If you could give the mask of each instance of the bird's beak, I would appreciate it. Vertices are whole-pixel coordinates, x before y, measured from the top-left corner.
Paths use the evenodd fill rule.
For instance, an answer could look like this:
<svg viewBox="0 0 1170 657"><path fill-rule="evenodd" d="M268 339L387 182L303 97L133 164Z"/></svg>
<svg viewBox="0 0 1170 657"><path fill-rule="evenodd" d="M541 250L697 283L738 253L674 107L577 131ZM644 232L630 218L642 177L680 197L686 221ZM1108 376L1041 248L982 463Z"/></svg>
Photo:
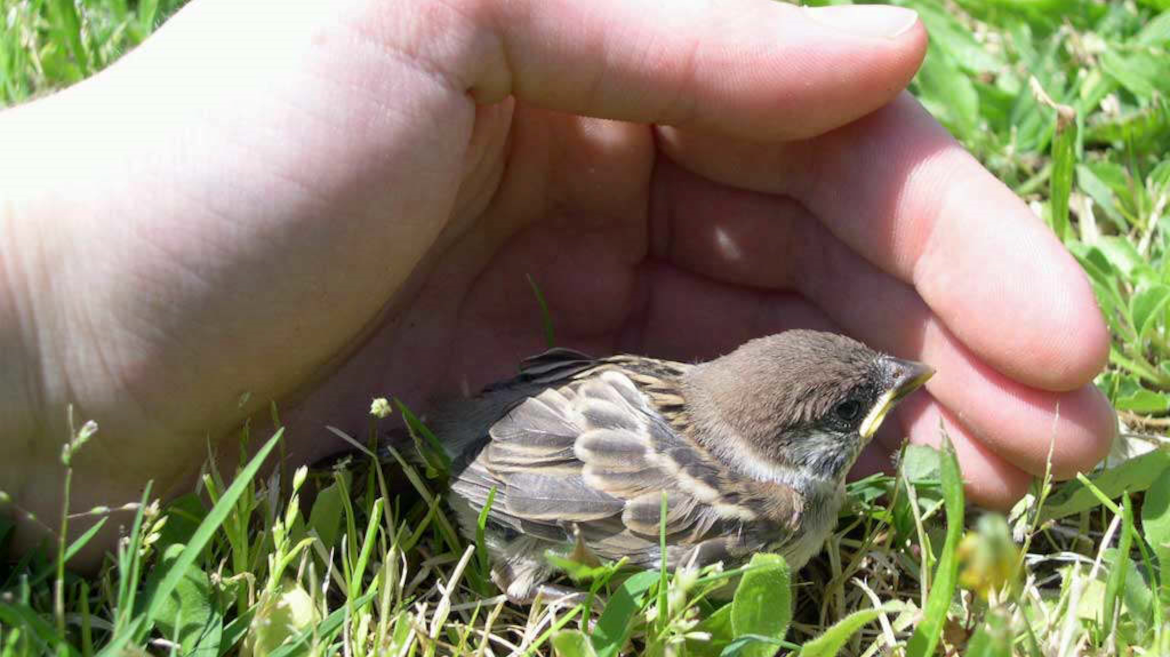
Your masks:
<svg viewBox="0 0 1170 657"><path fill-rule="evenodd" d="M885 356L881 357L881 366L885 371L886 390L878 399L861 424L859 432L863 439L868 440L875 434L888 412L902 399L923 385L936 371L932 368L919 362Z"/></svg>

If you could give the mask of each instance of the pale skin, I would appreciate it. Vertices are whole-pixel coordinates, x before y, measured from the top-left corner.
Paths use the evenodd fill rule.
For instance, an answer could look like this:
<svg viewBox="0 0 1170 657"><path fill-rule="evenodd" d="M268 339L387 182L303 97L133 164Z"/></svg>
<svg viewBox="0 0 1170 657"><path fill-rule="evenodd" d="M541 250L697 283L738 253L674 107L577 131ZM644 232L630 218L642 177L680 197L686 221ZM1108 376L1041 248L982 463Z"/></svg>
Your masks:
<svg viewBox="0 0 1170 657"><path fill-rule="evenodd" d="M802 9L765 0L659 2L527 0L281 2L195 0L141 47L95 78L46 99L0 114L0 408L0 487L49 523L59 510L66 406L101 428L75 461L73 509L135 501L147 479L163 497L189 490L211 443L228 445L247 416L262 435L271 400L281 408L291 458L305 463L340 449L327 424L364 437L371 397L395 395L418 407L513 373L518 360L543 348L540 314L525 276L531 274L548 300L560 344L602 354L624 351L690 361L725 353L749 338L798 326L844 331L885 352L930 363L939 372L890 419L859 468L882 467L902 437L937 445L942 424L956 445L971 499L989 507L1009 507L1044 468L1051 443L1054 473L1065 478L1102 458L1116 430L1112 409L1090 382L1107 359L1108 334L1080 268L1032 212L947 135L903 89L923 59L927 34L912 12L889 8ZM21 545L39 538L35 526L20 525Z"/></svg>

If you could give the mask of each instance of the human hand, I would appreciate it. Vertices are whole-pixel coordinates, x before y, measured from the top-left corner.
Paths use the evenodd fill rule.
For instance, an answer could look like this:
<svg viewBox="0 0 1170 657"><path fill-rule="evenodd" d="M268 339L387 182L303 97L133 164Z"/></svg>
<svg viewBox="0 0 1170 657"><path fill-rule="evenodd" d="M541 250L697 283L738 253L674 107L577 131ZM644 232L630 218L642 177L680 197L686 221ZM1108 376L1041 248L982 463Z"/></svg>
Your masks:
<svg viewBox="0 0 1170 657"><path fill-rule="evenodd" d="M531 275L547 298L560 343L600 354L626 350L677 359L709 358L755 336L800 326L842 330L880 349L936 367L928 392L906 402L879 442L889 451L904 434L917 442L938 442L940 421L955 442L973 500L1001 508L1019 497L1043 466L1053 436L1055 473L1065 477L1102 457L1115 431L1112 410L1090 382L1107 357L1108 335L1081 271L1042 223L947 135L903 90L923 57L926 33L907 11L889 8L804 9L763 0L702 3L601 2L282 3L276 28L270 3L196 0L142 47L90 82L0 116L0 138L16 156L5 158L4 268L0 268L0 344L11 367L1 375L0 485L45 518L60 507L57 462L68 402L102 429L75 462L73 508L133 501L148 478L172 494L188 489L207 449L276 399L294 459L308 461L338 449L327 423L361 436L371 396L394 394L416 407L512 373L519 359L543 348L539 311L525 276Z"/></svg>

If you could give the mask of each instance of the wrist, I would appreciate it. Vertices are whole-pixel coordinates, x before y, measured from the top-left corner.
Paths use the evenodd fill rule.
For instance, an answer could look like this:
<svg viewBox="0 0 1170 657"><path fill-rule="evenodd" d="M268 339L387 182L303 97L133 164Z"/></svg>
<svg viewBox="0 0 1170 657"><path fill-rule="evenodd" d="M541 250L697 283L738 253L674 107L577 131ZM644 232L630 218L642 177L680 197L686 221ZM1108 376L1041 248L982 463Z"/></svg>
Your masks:
<svg viewBox="0 0 1170 657"><path fill-rule="evenodd" d="M0 170L0 179L8 182L0 188L0 352L0 461L0 488L20 507L41 516L47 513L45 490L32 491L34 481L54 481L54 442L47 432L49 423L44 410L44 362L40 352L43 341L39 326L37 306L50 304L51 291L40 283L48 278L37 273L54 271L44 257L43 238L47 233L39 218L30 213L29 191L20 173ZM16 514L18 544L26 544L41 532L29 530L32 523L21 514ZM0 114L0 140L13 145L7 123L8 113ZM12 149L9 164L22 159L25 149ZM0 513L9 514L12 509L0 505Z"/></svg>

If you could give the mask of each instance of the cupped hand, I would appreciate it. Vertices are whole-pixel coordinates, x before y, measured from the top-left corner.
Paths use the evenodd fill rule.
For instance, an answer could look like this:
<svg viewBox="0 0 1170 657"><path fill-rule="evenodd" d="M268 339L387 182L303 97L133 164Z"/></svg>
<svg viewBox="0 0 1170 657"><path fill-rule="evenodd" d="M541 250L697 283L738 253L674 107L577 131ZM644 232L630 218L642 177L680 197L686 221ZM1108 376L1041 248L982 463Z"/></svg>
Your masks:
<svg viewBox="0 0 1170 657"><path fill-rule="evenodd" d="M294 460L309 461L339 449L327 424L363 437L371 397L394 394L422 411L433 398L461 394L514 372L518 360L544 348L541 312L528 278L544 293L560 344L602 354L621 350L677 359L711 358L756 335L807 326L843 331L886 351L931 363L939 373L882 430L885 451L904 437L936 444L944 427L956 445L972 499L991 507L1009 506L1044 469L1050 446L1059 477L1090 467L1104 454L1115 431L1114 413L1090 381L1106 359L1109 338L1082 271L1043 224L902 91L923 57L927 35L911 11L886 7L806 9L764 0L671 3L478 0L320 3L194 1L152 38L105 73L55 96L0 115L0 137L19 157L3 158L5 262L0 269L0 339L15 366L0 375L3 386L0 485L46 518L59 506L59 452L67 403L102 429L76 460L73 508L133 501L148 478L170 495L188 489L211 443L230 440L241 423L277 402ZM889 463L875 451L860 467Z"/></svg>

